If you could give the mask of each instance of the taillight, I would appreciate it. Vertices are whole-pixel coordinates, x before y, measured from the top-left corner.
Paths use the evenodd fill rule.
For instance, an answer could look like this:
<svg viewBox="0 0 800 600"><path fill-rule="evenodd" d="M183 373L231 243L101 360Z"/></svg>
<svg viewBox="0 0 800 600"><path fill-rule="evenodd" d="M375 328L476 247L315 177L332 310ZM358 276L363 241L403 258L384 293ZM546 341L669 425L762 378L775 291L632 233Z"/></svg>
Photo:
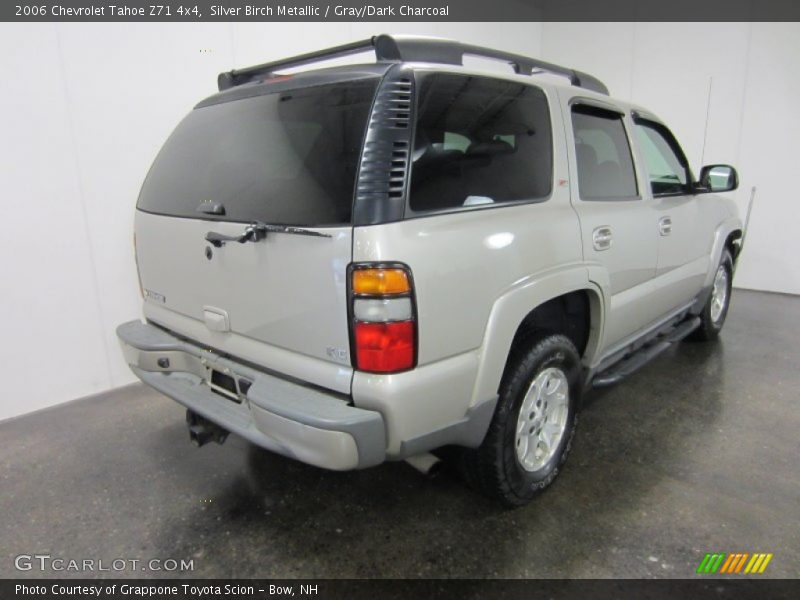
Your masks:
<svg viewBox="0 0 800 600"><path fill-rule="evenodd" d="M359 264L350 268L351 348L355 369L377 373L393 373L411 369L416 363L417 334L413 284L410 272L407 267L399 265L383 265Z"/></svg>

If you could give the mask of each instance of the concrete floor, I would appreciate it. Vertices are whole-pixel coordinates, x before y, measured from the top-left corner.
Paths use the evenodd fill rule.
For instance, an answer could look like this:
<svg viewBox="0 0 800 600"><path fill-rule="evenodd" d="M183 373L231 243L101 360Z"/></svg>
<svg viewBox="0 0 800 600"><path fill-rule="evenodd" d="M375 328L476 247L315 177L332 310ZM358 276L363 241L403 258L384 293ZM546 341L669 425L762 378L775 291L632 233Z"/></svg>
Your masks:
<svg viewBox="0 0 800 600"><path fill-rule="evenodd" d="M210 445L199 450L190 445L181 407L156 393L138 385L0 423L0 577L25 576L13 569L13 555L43 553L70 558L193 558L197 577L691 577L705 552L774 552L764 577L800 576L800 359L800 298L737 290L720 343L679 345L618 386L590 394L567 467L552 488L526 509L503 510L465 488L451 472L430 481L402 462L358 472L329 473L271 454L232 436L224 446ZM155 574L126 571L122 576L150 576Z"/></svg>

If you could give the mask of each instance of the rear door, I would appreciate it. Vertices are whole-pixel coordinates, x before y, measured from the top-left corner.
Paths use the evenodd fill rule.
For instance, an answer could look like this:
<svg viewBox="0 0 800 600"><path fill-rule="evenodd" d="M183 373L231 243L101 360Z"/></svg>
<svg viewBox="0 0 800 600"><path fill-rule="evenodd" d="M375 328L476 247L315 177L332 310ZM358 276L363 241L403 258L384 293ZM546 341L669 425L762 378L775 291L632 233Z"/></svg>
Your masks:
<svg viewBox="0 0 800 600"><path fill-rule="evenodd" d="M142 188L136 218L136 250L141 282L145 296L145 315L151 320L207 346L285 374L342 392L349 392L350 366L345 272L352 255L352 205L355 177L369 113L378 77L271 93L201 105L183 120L161 150ZM292 226L323 235L271 232L262 239L214 245L205 239L209 233L238 237L253 222Z"/></svg>
<svg viewBox="0 0 800 600"><path fill-rule="evenodd" d="M641 196L628 133L630 124L623 112L612 105L574 97L564 108L568 116L566 121L573 135L570 152L572 167L572 199L581 223L584 259L601 267L607 275L610 294L603 345L606 349L619 343L645 326L655 317L650 303L657 260L657 235L654 231L655 216L652 206Z"/></svg>

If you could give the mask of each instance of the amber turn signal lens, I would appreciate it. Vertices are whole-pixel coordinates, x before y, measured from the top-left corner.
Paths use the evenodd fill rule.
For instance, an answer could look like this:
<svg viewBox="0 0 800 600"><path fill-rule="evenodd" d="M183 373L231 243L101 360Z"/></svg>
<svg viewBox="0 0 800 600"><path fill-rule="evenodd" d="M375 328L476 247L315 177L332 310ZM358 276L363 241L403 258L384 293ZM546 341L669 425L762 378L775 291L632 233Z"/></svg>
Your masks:
<svg viewBox="0 0 800 600"><path fill-rule="evenodd" d="M368 268L354 270L352 277L352 286L354 294L381 295L387 295L409 293L411 289L410 281L405 270L396 268Z"/></svg>

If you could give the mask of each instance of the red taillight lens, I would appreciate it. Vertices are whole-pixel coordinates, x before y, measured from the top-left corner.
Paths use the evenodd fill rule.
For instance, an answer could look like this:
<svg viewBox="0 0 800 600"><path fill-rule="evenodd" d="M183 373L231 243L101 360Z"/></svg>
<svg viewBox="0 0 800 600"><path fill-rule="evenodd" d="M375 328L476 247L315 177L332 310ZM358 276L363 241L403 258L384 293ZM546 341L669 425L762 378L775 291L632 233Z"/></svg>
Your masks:
<svg viewBox="0 0 800 600"><path fill-rule="evenodd" d="M356 322L354 326L355 350L357 368L361 370L382 373L399 371L412 368L414 364L414 349L415 325L413 321L403 321L386 323Z"/></svg>
<svg viewBox="0 0 800 600"><path fill-rule="evenodd" d="M375 373L393 373L414 369L417 361L417 337L414 287L410 269L404 265L396 263L362 263L351 266L349 273L349 289L351 340L354 369Z"/></svg>

